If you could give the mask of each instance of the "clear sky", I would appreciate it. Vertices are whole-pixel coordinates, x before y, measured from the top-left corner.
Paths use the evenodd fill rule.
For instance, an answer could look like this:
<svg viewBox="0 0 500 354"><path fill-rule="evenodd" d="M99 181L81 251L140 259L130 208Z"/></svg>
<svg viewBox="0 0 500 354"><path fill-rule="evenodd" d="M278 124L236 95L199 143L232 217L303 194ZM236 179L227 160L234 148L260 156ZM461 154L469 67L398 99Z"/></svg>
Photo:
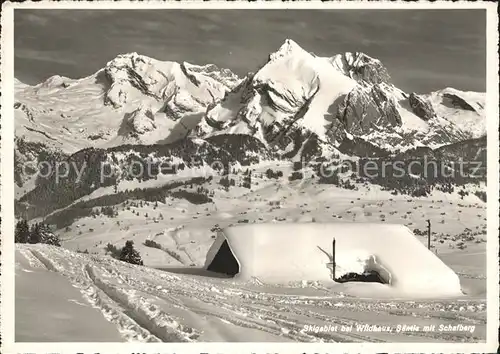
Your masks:
<svg viewBox="0 0 500 354"><path fill-rule="evenodd" d="M404 90L423 93L447 87L454 87L461 90L486 91L486 10L234 10L52 10L15 9L15 77L27 83L36 84L55 74L76 78L92 74L120 53L136 52L161 60L186 61L197 64L213 63L230 69L242 76L265 62L269 53L277 49L286 38L291 38L305 49L321 56L330 56L347 51L360 51L381 60L392 76L394 84Z"/></svg>

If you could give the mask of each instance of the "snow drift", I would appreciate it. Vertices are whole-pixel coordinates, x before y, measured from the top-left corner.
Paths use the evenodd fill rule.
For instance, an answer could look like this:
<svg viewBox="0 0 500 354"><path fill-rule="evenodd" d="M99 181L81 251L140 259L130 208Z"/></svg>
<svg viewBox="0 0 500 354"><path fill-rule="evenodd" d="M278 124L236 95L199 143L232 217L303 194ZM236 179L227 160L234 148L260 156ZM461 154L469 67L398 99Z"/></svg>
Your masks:
<svg viewBox="0 0 500 354"><path fill-rule="evenodd" d="M337 279L349 273L362 273L368 271L376 271L388 286L401 293L427 296L453 296L462 294L459 278L454 272L420 242L407 227L400 225L383 224L329 223L296 223L294 224L266 224L234 226L222 230L209 250L206 258L205 269L215 271L224 272L242 280L256 278L267 283L286 283L298 281L325 281L332 282L332 239L336 238L336 265L335 278Z"/></svg>

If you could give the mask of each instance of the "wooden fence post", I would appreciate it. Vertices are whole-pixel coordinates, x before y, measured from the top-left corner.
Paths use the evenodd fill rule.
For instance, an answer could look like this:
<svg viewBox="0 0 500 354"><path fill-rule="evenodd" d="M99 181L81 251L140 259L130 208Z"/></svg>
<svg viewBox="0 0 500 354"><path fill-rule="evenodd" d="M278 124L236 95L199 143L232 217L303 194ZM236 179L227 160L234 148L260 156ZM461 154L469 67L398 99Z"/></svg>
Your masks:
<svg viewBox="0 0 500 354"><path fill-rule="evenodd" d="M335 253L336 249L335 251L336 242L335 238L333 238L332 247L332 277L334 281L336 279L336 275L335 271L336 267Z"/></svg>
<svg viewBox="0 0 500 354"><path fill-rule="evenodd" d="M430 250L431 234L431 224L430 219L427 220L428 226L428 231L427 229L428 237L428 249Z"/></svg>

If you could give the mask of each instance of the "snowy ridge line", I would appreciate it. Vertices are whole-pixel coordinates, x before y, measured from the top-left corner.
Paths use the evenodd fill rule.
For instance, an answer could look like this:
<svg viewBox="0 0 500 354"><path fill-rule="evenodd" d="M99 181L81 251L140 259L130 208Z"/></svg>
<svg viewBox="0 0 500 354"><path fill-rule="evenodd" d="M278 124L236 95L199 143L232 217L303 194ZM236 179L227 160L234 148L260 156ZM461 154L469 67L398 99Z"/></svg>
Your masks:
<svg viewBox="0 0 500 354"><path fill-rule="evenodd" d="M164 342L191 342L200 336L200 333L191 327L184 326L153 304L149 303L145 298L137 294L135 290L126 291L106 282L100 277L96 275L95 268L87 264L85 268L90 278L96 286L114 301L123 305L125 309L125 313L146 329Z"/></svg>
<svg viewBox="0 0 500 354"><path fill-rule="evenodd" d="M373 342L373 339L365 338L360 339L355 336L346 335L342 333L334 332L317 332L319 333L305 331L303 327L296 322L288 320L286 316L279 314L278 309L274 308L271 310L267 310L253 305L249 305L244 307L256 317L267 322L274 323L280 326L282 332L288 335L293 334L300 335L310 339L310 341L321 341L325 340L337 342L345 342L347 341L352 342L354 338L355 340ZM293 309L295 311L285 311L294 315L301 314ZM327 321L328 322L332 321L331 317Z"/></svg>
<svg viewBox="0 0 500 354"><path fill-rule="evenodd" d="M346 296L341 292L330 293L326 296L310 294L278 294L274 288L261 288L247 282L240 283L225 279L197 277L123 263L109 257L76 253L62 248L44 245L16 245L19 250L36 252L27 256L33 258L31 262L54 268L81 291L85 300L102 313L106 320L114 324L122 337L129 342L203 341L213 337L231 341L234 336L246 332L258 334L258 338L266 337L303 342L388 342L401 340L405 341L441 341L468 342L480 340L486 323L485 300L443 299L406 301L373 299L367 300ZM315 331L305 325L320 326L330 323L353 326L378 323L377 317L391 319L390 326L395 329L396 325L417 321L423 325L430 324L452 325L458 322L481 329L471 332L437 331L433 332L405 331L388 333L366 332ZM375 317L366 317L371 312Z"/></svg>
<svg viewBox="0 0 500 354"><path fill-rule="evenodd" d="M85 291L85 293L93 304L103 312L104 316L113 323L117 325L119 331L128 341L153 342L160 342L162 341L136 322L129 316L123 313L123 308L106 294L103 290L98 287L93 280L87 270L88 265L83 265L82 270L83 274L90 284Z"/></svg>
<svg viewBox="0 0 500 354"><path fill-rule="evenodd" d="M440 340L444 340L452 342L468 342L472 339L478 341L482 339L474 336L470 338L450 333L442 332L408 331L404 331L397 333L399 336L420 337L425 337ZM322 319L326 322L333 322L340 325L344 325L356 327L360 322L341 316L326 316L314 311L305 311L313 316L310 317L317 319ZM442 314L438 315L429 314L425 315L420 315L416 313L401 313L395 315L408 316L429 319L435 318L441 320L445 319L448 320L464 320L469 321L473 324L487 323L479 320L475 321L470 321L473 319L462 316L457 316L447 317ZM369 341L386 342L381 340L376 340L372 337L365 337L361 335L350 332L349 334L343 333L349 336L357 337L364 341ZM389 310L389 314L396 314L390 311ZM377 313L384 314L382 313L377 311Z"/></svg>

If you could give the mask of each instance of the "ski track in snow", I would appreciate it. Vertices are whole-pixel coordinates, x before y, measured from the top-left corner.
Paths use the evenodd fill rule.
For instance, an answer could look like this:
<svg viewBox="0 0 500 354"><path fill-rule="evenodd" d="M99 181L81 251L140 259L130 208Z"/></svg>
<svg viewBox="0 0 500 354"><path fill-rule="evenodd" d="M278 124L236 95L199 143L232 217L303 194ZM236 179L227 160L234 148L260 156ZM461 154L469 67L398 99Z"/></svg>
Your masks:
<svg viewBox="0 0 500 354"><path fill-rule="evenodd" d="M349 332L306 332L303 325L312 324L320 326L328 324L354 326L365 323L378 324L372 319L389 318L392 326L418 320L419 325L436 323L473 325L486 328L486 304L485 300L463 299L424 301L392 301L354 298L338 294L322 296L281 294L275 288L272 293L264 291L257 282L242 284L230 280L170 273L151 268L130 265L107 257L76 254L66 249L42 245L17 245L17 249L28 261L32 268L44 268L62 275L81 291L85 300L100 311L106 319L116 325L124 340L144 342L178 342L207 341L232 339L227 329L254 331L281 341L320 342L373 342L398 341L448 341L461 342L481 340L476 333L460 332L415 332L387 333L353 331ZM315 289L324 293L326 289L319 286Z"/></svg>

